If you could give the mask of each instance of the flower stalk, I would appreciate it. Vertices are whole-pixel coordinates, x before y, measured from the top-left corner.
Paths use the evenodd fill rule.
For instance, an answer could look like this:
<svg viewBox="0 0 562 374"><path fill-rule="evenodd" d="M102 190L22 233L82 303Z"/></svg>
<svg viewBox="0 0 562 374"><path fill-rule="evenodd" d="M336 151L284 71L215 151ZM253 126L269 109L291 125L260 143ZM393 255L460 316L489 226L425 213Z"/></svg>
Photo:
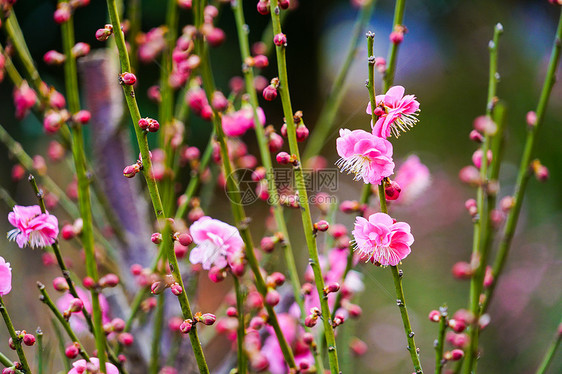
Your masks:
<svg viewBox="0 0 562 374"><path fill-rule="evenodd" d="M440 315L439 326L439 330L438 337L434 344L435 346L435 374L441 374L444 364L443 356L444 346L444 339L448 321L448 314L447 307L448 306L444 305L439 308Z"/></svg>
<svg viewBox="0 0 562 374"><path fill-rule="evenodd" d="M325 338L327 346L330 370L332 374L336 374L340 372L337 354L337 350L330 310L328 304L327 297L324 293L324 279L321 271L316 239L313 233L313 226L308 198L297 141L295 125L289 90L286 60L286 47L283 45L276 45L276 51L279 79L280 83L279 88L279 92L281 99L285 118L287 125L287 134L291 154L295 156L297 161L294 169L295 181L299 195L299 202L301 209L302 222L310 257L309 262L313 270L316 285L320 301L322 315L324 316L323 321ZM274 34L277 35L282 34L279 14L280 10L277 0L272 0L270 3L270 10Z"/></svg>
<svg viewBox="0 0 562 374"><path fill-rule="evenodd" d="M10 336L12 340L19 359L20 361L21 369L25 374L30 374L31 372L28 362L22 347L22 338L17 335L14 327L10 317L6 308L2 297L0 295L0 313L2 315Z"/></svg>

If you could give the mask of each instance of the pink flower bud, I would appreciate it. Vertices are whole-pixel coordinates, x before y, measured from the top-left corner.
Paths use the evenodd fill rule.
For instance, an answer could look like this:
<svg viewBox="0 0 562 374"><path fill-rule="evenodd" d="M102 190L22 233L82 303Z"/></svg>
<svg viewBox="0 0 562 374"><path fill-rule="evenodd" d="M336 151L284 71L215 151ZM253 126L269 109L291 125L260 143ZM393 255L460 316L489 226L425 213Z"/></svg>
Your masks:
<svg viewBox="0 0 562 374"><path fill-rule="evenodd" d="M282 137L279 134L275 133L271 133L269 137L268 145L270 152L277 152L283 147L284 141Z"/></svg>
<svg viewBox="0 0 562 374"><path fill-rule="evenodd" d="M479 172L477 168L473 166L467 166L463 168L462 168L459 173L459 178L462 182L473 186L477 186L481 181Z"/></svg>
<svg viewBox="0 0 562 374"><path fill-rule="evenodd" d="M549 177L549 172L547 167L541 164L540 164L539 160L535 160L532 164L532 168L536 177L538 181L543 182L547 181Z"/></svg>
<svg viewBox="0 0 562 374"><path fill-rule="evenodd" d="M193 240L192 236L188 233L183 233L178 236L178 241L184 246L189 246L193 241Z"/></svg>
<svg viewBox="0 0 562 374"><path fill-rule="evenodd" d="M279 0L278 4L281 9L285 10L289 8L290 6L290 0Z"/></svg>
<svg viewBox="0 0 562 374"><path fill-rule="evenodd" d="M269 101L273 101L277 96L277 88L272 85L269 85L263 90L262 94L265 100Z"/></svg>
<svg viewBox="0 0 562 374"><path fill-rule="evenodd" d="M502 211L507 213L515 204L515 200L513 196L506 196L500 200L500 207Z"/></svg>
<svg viewBox="0 0 562 374"><path fill-rule="evenodd" d="M66 22L70 19L71 13L71 9L69 4L67 3L59 3L58 7L54 13L54 19L57 24L61 24Z"/></svg>
<svg viewBox="0 0 562 374"><path fill-rule="evenodd" d="M226 315L229 317L235 318L238 317L238 312L236 308L234 307L228 307L226 311Z"/></svg>
<svg viewBox="0 0 562 374"><path fill-rule="evenodd" d="M261 249L265 252L269 253L273 251L275 249L275 245L277 242L276 237L270 236L269 237L265 237L261 239L260 244Z"/></svg>
<svg viewBox="0 0 562 374"><path fill-rule="evenodd" d="M133 73L127 72L124 73L119 75L119 83L122 85L134 85L136 82L136 77Z"/></svg>
<svg viewBox="0 0 562 374"><path fill-rule="evenodd" d="M286 279L285 277L282 273L278 272L273 272L267 279L267 283L273 287L278 287L284 284Z"/></svg>
<svg viewBox="0 0 562 374"><path fill-rule="evenodd" d="M76 235L75 229L74 229L73 225L67 224L65 224L62 229L61 231L61 235L64 240L69 240L73 239Z"/></svg>
<svg viewBox="0 0 562 374"><path fill-rule="evenodd" d="M266 15L270 13L270 7L269 0L259 0L257 4L257 11L262 15Z"/></svg>
<svg viewBox="0 0 562 374"><path fill-rule="evenodd" d="M90 120L91 119L91 115L90 111L86 110L80 110L80 111L73 115L73 121L77 123L79 123L83 125L87 124Z"/></svg>
<svg viewBox="0 0 562 374"><path fill-rule="evenodd" d="M126 333L121 333L118 335L118 339L119 343L125 346L130 346L133 344L134 340L134 338L132 334L130 333L124 332Z"/></svg>
<svg viewBox="0 0 562 374"><path fill-rule="evenodd" d="M443 354L443 359L449 361L457 361L464 357L464 351L460 349L455 349L452 351L447 351L444 353Z"/></svg>
<svg viewBox="0 0 562 374"><path fill-rule="evenodd" d="M154 119L149 119L149 123L148 130L150 132L156 132L159 130L160 126L158 121Z"/></svg>
<svg viewBox="0 0 562 374"><path fill-rule="evenodd" d="M112 329L115 332L121 332L125 329L126 325L125 321L123 319L119 318L116 318L111 321Z"/></svg>
<svg viewBox="0 0 562 374"><path fill-rule="evenodd" d="M483 139L484 139L481 133L476 130L472 130L469 135L469 138L473 141L477 143L482 143Z"/></svg>
<svg viewBox="0 0 562 374"><path fill-rule="evenodd" d="M79 354L80 352L79 347L75 344L69 344L65 349L65 354L67 358L72 359L76 358Z"/></svg>
<svg viewBox="0 0 562 374"><path fill-rule="evenodd" d="M50 111L46 112L43 121L43 125L45 132L51 134L57 132L64 123L65 122L61 112L53 110L48 110Z"/></svg>
<svg viewBox="0 0 562 374"><path fill-rule="evenodd" d="M453 276L457 279L469 279L472 277L473 271L472 267L469 263L465 262L458 262L453 265L452 272Z"/></svg>
<svg viewBox="0 0 562 374"><path fill-rule="evenodd" d="M309 135L309 131L307 127L303 124L301 125L299 125L296 129L296 134L297 140L298 142L302 142L306 140L307 139Z"/></svg>
<svg viewBox="0 0 562 374"><path fill-rule="evenodd" d="M310 283L305 283L301 285L301 290L304 295L310 295L312 292L314 288L314 286Z"/></svg>
<svg viewBox="0 0 562 374"><path fill-rule="evenodd" d="M35 336L31 334L25 334L23 337L23 343L27 346L32 346L35 344L36 340Z"/></svg>
<svg viewBox="0 0 562 374"><path fill-rule="evenodd" d="M198 321L204 324L209 326L214 324L216 321L216 317L214 314L208 313L204 313L206 314L202 314L199 318Z"/></svg>
<svg viewBox="0 0 562 374"><path fill-rule="evenodd" d="M170 286L171 291L174 295L179 296L183 291L182 287L177 283L175 283Z"/></svg>
<svg viewBox="0 0 562 374"><path fill-rule="evenodd" d="M119 281L119 277L115 274L110 273L106 275L99 279L99 285L104 288L109 287L114 287L118 285Z"/></svg>
<svg viewBox="0 0 562 374"><path fill-rule="evenodd" d="M533 111L529 111L526 115L526 120L527 124L531 127L533 127L536 125L537 117L536 113Z"/></svg>
<svg viewBox="0 0 562 374"><path fill-rule="evenodd" d="M44 62L49 65L61 65L65 60L65 56L62 54L54 50L49 50L51 51L46 52L43 57Z"/></svg>
<svg viewBox="0 0 562 374"><path fill-rule="evenodd" d="M274 35L274 44L277 46L285 46L286 48L287 42L287 38L285 34L281 33Z"/></svg>
<svg viewBox="0 0 562 374"><path fill-rule="evenodd" d="M155 244L160 244L162 241L162 234L160 233L153 233L151 236L151 241Z"/></svg>
<svg viewBox="0 0 562 374"><path fill-rule="evenodd" d="M226 35L223 30L217 27L212 27L206 34L205 32L206 39L210 46L215 47L217 47L221 45L224 41L226 37Z"/></svg>
<svg viewBox="0 0 562 374"><path fill-rule="evenodd" d="M252 355L249 359L250 359L250 364L253 370L257 372L262 372L268 369L269 365L269 362L266 356L261 353L261 352L258 351Z"/></svg>
<svg viewBox="0 0 562 374"><path fill-rule="evenodd" d="M266 294L265 298L265 302L269 305L272 306L276 306L280 301L280 295L276 290L270 289Z"/></svg>
<svg viewBox="0 0 562 374"><path fill-rule="evenodd" d="M310 315L305 318L305 326L309 327L310 328L314 327L317 324L318 316L314 315Z"/></svg>
<svg viewBox="0 0 562 374"><path fill-rule="evenodd" d="M210 269L208 275L209 278L212 282L217 283L222 281L226 278L227 274L225 270L221 268L215 266Z"/></svg>
<svg viewBox="0 0 562 374"><path fill-rule="evenodd" d="M404 33L399 31L394 31L390 33L389 40L394 44L401 44L404 38Z"/></svg>
<svg viewBox="0 0 562 374"><path fill-rule="evenodd" d="M279 152L276 156L276 161L280 164L284 165L285 164L289 164L291 161L291 156L286 152Z"/></svg>
<svg viewBox="0 0 562 374"><path fill-rule="evenodd" d="M109 25L105 25L107 26L103 28L98 29L95 34L95 37L98 41L103 42L107 40L112 35L113 31L113 28L110 24L111 28L107 27Z"/></svg>
<svg viewBox="0 0 562 374"><path fill-rule="evenodd" d="M123 175L128 178L132 178L133 177L140 171L140 166L139 168L138 164L132 164L134 165L129 165L124 168L123 171Z"/></svg>
<svg viewBox="0 0 562 374"><path fill-rule="evenodd" d="M163 292L166 288L166 283L161 281L156 281L152 283L151 288L151 293L157 295Z"/></svg>
<svg viewBox="0 0 562 374"><path fill-rule="evenodd" d="M26 172L22 165L18 164L16 164L12 169L12 174L11 172L12 179L15 183L16 182L22 179Z"/></svg>
<svg viewBox="0 0 562 374"><path fill-rule="evenodd" d="M190 332L193 324L193 322L191 319L187 319L183 321L180 326L180 331L184 334L186 334Z"/></svg>
<svg viewBox="0 0 562 374"><path fill-rule="evenodd" d="M68 309L71 313L75 313L80 312L83 310L84 306L84 304L82 300L78 298L75 298L70 301Z"/></svg>
<svg viewBox="0 0 562 374"><path fill-rule="evenodd" d="M340 289L340 285L336 282L330 284L324 288L324 292L326 295L332 293L338 292Z"/></svg>
<svg viewBox="0 0 562 374"><path fill-rule="evenodd" d="M91 289L96 286L96 284L92 277L86 276L88 277L83 278L82 282L83 286L87 289Z"/></svg>
<svg viewBox="0 0 562 374"><path fill-rule="evenodd" d="M156 103L159 103L161 100L161 95L159 86L155 85L152 86L147 89L147 95L150 100Z"/></svg>
<svg viewBox="0 0 562 374"><path fill-rule="evenodd" d="M265 323L263 318L259 316L255 316L257 317L253 317L250 321L249 327L255 330L259 330L264 327Z"/></svg>
<svg viewBox="0 0 562 374"><path fill-rule="evenodd" d="M141 118L140 120L139 118L138 124L139 128L143 129L141 130L146 130L149 128L150 124L150 118Z"/></svg>
<svg viewBox="0 0 562 374"><path fill-rule="evenodd" d="M55 162L59 161L64 157L65 151L64 147L58 142L56 141L51 141L48 148L47 153L48 156L51 161Z"/></svg>
<svg viewBox="0 0 562 374"><path fill-rule="evenodd" d="M215 91L212 96L212 105L215 109L216 110L220 112L225 111L228 107L229 103L223 93L219 91Z"/></svg>
<svg viewBox="0 0 562 374"><path fill-rule="evenodd" d="M448 322L449 327L451 327L454 331L458 333L462 332L466 329L466 325L463 321L454 319L450 319Z"/></svg>
<svg viewBox="0 0 562 374"><path fill-rule="evenodd" d="M473 163L476 167L476 168L480 169L481 167L483 155L483 152L480 148L473 153L472 159ZM488 149L487 154L487 163L489 166L492 160L492 151Z"/></svg>
<svg viewBox="0 0 562 374"><path fill-rule="evenodd" d="M180 327L183 322L183 320L179 317L172 317L169 322L168 324L168 328L173 332L180 332Z"/></svg>
<svg viewBox="0 0 562 374"><path fill-rule="evenodd" d="M69 287L67 282L65 278L61 277L55 277L53 281L53 288L57 291L61 292L65 292L69 290Z"/></svg>
<svg viewBox="0 0 562 374"><path fill-rule="evenodd" d="M340 211L341 211L346 214L359 212L362 208L361 204L357 201L344 200L340 205Z"/></svg>
<svg viewBox="0 0 562 374"><path fill-rule="evenodd" d="M474 129L483 134L492 135L494 135L497 131L497 125L487 116L479 116L474 120L473 125Z"/></svg>
<svg viewBox="0 0 562 374"><path fill-rule="evenodd" d="M313 224L313 226L314 230L318 231L323 232L327 231L329 228L329 224L328 222L324 220L321 220Z"/></svg>
<svg viewBox="0 0 562 374"><path fill-rule="evenodd" d="M368 348L367 344L363 341L357 338L353 338L351 342L350 343L350 348L352 352L355 356L359 356L363 355L367 352Z"/></svg>
<svg viewBox="0 0 562 374"><path fill-rule="evenodd" d="M85 56L89 54L90 50L90 45L86 43L80 42L74 45L71 50L73 55L77 58Z"/></svg>
<svg viewBox="0 0 562 374"><path fill-rule="evenodd" d="M350 304L346 306L346 308L351 318L359 318L362 314L362 309L359 305L355 304Z"/></svg>
<svg viewBox="0 0 562 374"><path fill-rule="evenodd" d="M492 269L490 266L487 266L485 272L485 274L483 282L484 287L487 288L491 286L494 280Z"/></svg>
<svg viewBox="0 0 562 374"><path fill-rule="evenodd" d="M401 188L398 183L394 181L390 181L390 183L385 183L384 186L385 194L385 198L388 200L396 200L400 196Z"/></svg>
<svg viewBox="0 0 562 374"><path fill-rule="evenodd" d="M435 322L439 322L441 318L441 313L437 310L432 310L431 312L430 310L429 317L428 315L430 321Z"/></svg>
<svg viewBox="0 0 562 374"><path fill-rule="evenodd" d="M138 264L134 264L130 266L130 271L132 275L137 276L142 274L143 269L142 265Z"/></svg>

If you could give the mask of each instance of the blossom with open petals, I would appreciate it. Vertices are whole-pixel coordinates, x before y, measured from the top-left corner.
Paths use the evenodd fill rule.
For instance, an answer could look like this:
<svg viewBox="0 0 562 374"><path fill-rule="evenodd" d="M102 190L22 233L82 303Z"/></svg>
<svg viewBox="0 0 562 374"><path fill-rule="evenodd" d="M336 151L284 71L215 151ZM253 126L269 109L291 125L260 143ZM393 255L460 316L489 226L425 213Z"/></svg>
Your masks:
<svg viewBox="0 0 562 374"><path fill-rule="evenodd" d="M12 287L12 274L11 270L10 263L6 262L4 258L0 256L0 296L6 295L11 291Z"/></svg>
<svg viewBox="0 0 562 374"><path fill-rule="evenodd" d="M246 131L255 126L253 109L251 105L243 105L240 110L226 113L222 116L221 124L226 135L232 137L242 136ZM261 124L264 125L266 120L264 112L262 108L258 107L257 110L258 118Z"/></svg>
<svg viewBox="0 0 562 374"><path fill-rule="evenodd" d="M420 110L419 103L414 95L404 95L405 89L401 86L394 86L389 89L385 95L376 95L376 105L383 109L381 114L373 127L373 134L380 137L387 138L392 134L397 137L403 132L407 131L419 122L417 116ZM371 115L371 105L369 101L366 112Z"/></svg>
<svg viewBox="0 0 562 374"><path fill-rule="evenodd" d="M386 266L388 265L395 266L408 256L411 251L410 247L415 240L410 232L410 227L407 223L401 222L396 222L388 215L384 213L375 213L367 219L358 216L355 223L355 228L352 233L354 238L355 248L363 259Z"/></svg>
<svg viewBox="0 0 562 374"><path fill-rule="evenodd" d="M229 255L242 250L244 243L237 228L219 220L205 216L193 223L190 228L190 233L196 246L190 253L189 259L192 264L201 264L203 269L210 270L212 266L223 268L229 264L227 259Z"/></svg>
<svg viewBox="0 0 562 374"><path fill-rule="evenodd" d="M87 372L88 367L88 363L85 359L81 359L73 362L73 368L67 374L82 374ZM111 363L106 362L106 367L105 374L119 374L119 371L117 367ZM94 366L99 370L99 359L95 357L91 357L89 361Z"/></svg>
<svg viewBox="0 0 562 374"><path fill-rule="evenodd" d="M392 159L393 149L391 143L385 139L376 136L363 130L358 130L340 129L340 136L337 140L337 151L340 157L341 157L336 164L342 171L355 174L354 180L363 179L364 183L379 184L384 178L393 174L395 164Z"/></svg>
<svg viewBox="0 0 562 374"><path fill-rule="evenodd" d="M23 248L29 244L32 248L45 247L54 243L59 233L58 222L56 217L48 213L42 213L39 205L29 206L21 206L15 205L12 212L9 213L8 218L9 222L16 228L8 232L7 236L9 240L15 240L19 247Z"/></svg>

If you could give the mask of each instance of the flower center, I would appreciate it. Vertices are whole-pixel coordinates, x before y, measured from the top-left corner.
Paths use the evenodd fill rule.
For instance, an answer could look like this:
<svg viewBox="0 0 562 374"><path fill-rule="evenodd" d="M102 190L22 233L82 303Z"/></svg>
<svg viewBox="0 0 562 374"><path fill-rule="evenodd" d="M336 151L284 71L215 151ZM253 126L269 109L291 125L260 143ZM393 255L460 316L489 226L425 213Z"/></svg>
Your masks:
<svg viewBox="0 0 562 374"><path fill-rule="evenodd" d="M340 168L342 172L347 172L347 175L351 173L355 174L354 180L360 180L363 174L371 161L371 160L368 156L356 154L346 159L340 158L335 164Z"/></svg>

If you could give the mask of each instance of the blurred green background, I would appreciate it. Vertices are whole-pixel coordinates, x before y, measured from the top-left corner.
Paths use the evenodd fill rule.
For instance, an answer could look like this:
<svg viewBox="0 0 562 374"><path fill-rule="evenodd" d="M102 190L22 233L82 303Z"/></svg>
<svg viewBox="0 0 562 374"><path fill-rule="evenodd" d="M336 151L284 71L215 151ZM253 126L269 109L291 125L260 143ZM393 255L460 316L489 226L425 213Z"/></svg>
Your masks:
<svg viewBox="0 0 562 374"><path fill-rule="evenodd" d="M451 312L467 305L468 283L453 280L450 270L455 261L468 260L472 241L472 224L463 206L466 199L474 196L474 190L460 184L457 177L460 168L468 164L476 145L468 139L473 119L485 111L488 74L488 45L495 24L500 21L505 29L499 45L499 73L498 97L507 104L507 143L501 175L501 197L512 193L526 131L525 114L535 108L544 77L559 10L546 1L488 0L465 1L455 0L408 0L406 7L405 24L409 30L400 49L395 84L404 85L421 103L420 124L394 142L396 160L415 152L430 167L433 184L420 200L408 207L396 207L392 212L393 217L410 223L416 240L411 256L404 262L404 286L414 329L426 373L433 370L433 340L437 335L437 325L428 321L427 313L447 301ZM561 270L562 172L562 84L556 84L553 90L543 128L538 137L536 155L550 170L550 179L545 184L531 180L508 264L490 311L492 323L482 334L483 353L478 367L480 373L529 373L534 371L557 328L561 313L562 274ZM287 18L284 29L288 38L288 65L293 108L304 112L306 124L312 129L347 47L357 10L351 7L348 1L300 0L298 9ZM368 353L352 362L345 362L343 372L378 373L411 373L389 271L364 264L366 289L361 299L364 314L360 321L343 325L369 344ZM46 312L36 299L35 280L49 283L55 272L38 272L41 261L39 251L21 250L5 240L0 253L14 268L14 291L5 298L10 310L14 310L19 325L32 330ZM42 55L50 49L61 50L59 29L52 19L56 1L18 1L16 12L43 79L62 90L62 69L44 65ZM350 72L344 101L337 118L337 125L323 152L331 163L337 159L334 146L338 127L368 129L369 119L364 110L368 97L364 84L367 75L364 39ZM0 85L0 121L30 154L43 153L49 140L32 114L20 123L13 116L12 86L6 79ZM240 73L239 55L232 12L225 6L217 24L228 34L226 43L212 52L214 72L219 87L227 91L229 78ZM95 49L105 46L94 39L94 32L106 22L105 1L92 1L91 6L76 13L76 40L87 42ZM376 33L375 56L386 56L391 29L394 1L379 0L369 28ZM10 183L12 161L0 145L0 179L20 204L29 205L35 202L26 182ZM152 64L139 70L139 99L143 115L156 115L158 109L142 94L158 78L158 65ZM143 1L143 31L162 23L165 15L164 1ZM251 41L259 39L268 19L255 12L255 1L246 1L245 6ZM358 199L361 184L341 175L338 199ZM194 120L194 135L190 143L203 148L210 129L208 124ZM262 103L269 121L279 129L282 119L280 102ZM208 214L228 220L227 201L217 188L217 205ZM0 351L9 352L5 330L0 329ZM551 368L550 373L562 372L562 357L559 353ZM273 63L261 73L270 80L276 69ZM264 206L249 207L250 214L263 215ZM342 215L339 220L351 227L353 217ZM52 172L69 182L69 176L53 167ZM245 137L251 149L256 150L251 133ZM264 232L259 223L254 231L257 240ZM300 268L304 270L307 259L305 255L299 257ZM3 203L0 214L6 217L9 210ZM220 293L221 284L207 286ZM8 222L4 219L2 227L8 232Z"/></svg>

